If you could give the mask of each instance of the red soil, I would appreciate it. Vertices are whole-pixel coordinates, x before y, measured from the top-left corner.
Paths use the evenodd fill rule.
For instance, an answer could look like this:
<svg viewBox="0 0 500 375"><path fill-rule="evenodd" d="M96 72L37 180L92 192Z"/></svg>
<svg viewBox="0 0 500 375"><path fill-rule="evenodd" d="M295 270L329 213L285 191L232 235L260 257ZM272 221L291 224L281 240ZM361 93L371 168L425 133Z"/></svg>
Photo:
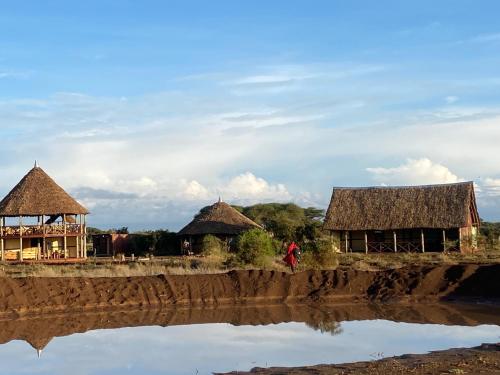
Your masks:
<svg viewBox="0 0 500 375"><path fill-rule="evenodd" d="M423 266L384 271L359 271L348 269L341 269L329 271L309 271L293 274L271 271L233 271L224 274L202 275L164 275L148 277L108 278L0 278L0 316L62 312L99 310L117 308L157 307L179 305L200 305L204 306L246 304L301 303L319 302L324 303L380 301L431 301L458 299L500 300L500 265L455 265L451 266Z"/></svg>

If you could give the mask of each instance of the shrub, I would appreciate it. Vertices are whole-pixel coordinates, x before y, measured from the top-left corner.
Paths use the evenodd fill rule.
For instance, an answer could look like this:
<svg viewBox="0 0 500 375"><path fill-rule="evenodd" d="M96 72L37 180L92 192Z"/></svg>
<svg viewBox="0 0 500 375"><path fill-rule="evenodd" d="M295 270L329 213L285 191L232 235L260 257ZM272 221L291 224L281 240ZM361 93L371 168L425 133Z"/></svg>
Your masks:
<svg viewBox="0 0 500 375"><path fill-rule="evenodd" d="M302 262L303 267L308 268L318 269L331 268L335 268L338 266L339 262L332 243L329 239L319 239L318 240L305 244L302 248Z"/></svg>
<svg viewBox="0 0 500 375"><path fill-rule="evenodd" d="M258 267L265 267L269 265L275 252L275 249L273 241L266 232L260 229L253 229L243 233L236 239L236 260L242 264L251 264Z"/></svg>
<svg viewBox="0 0 500 375"><path fill-rule="evenodd" d="M225 243L215 236L211 235L205 235L202 241L201 250L201 254L205 256L222 257L225 252Z"/></svg>

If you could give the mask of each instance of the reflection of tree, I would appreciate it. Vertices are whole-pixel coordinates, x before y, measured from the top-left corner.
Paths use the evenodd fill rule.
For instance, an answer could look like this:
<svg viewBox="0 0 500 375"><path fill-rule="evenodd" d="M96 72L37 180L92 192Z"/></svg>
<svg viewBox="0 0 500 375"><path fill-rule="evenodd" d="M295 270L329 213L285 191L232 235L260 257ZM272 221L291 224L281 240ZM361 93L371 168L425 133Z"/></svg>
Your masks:
<svg viewBox="0 0 500 375"><path fill-rule="evenodd" d="M306 323L307 326L313 329L322 333L330 333L332 336L337 335L342 333L343 331L342 327L340 323L336 321L324 320L320 320L316 322L310 322Z"/></svg>

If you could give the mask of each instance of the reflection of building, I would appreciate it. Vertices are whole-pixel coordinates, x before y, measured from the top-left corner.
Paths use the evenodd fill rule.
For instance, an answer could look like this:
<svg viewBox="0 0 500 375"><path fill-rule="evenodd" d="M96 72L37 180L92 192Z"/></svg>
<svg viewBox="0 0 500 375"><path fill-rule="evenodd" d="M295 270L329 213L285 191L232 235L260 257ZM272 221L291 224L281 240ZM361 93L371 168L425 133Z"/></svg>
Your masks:
<svg viewBox="0 0 500 375"><path fill-rule="evenodd" d="M70 196L47 175L42 169L36 165L12 190L0 203L0 243L1 259L18 261L29 260L81 258L86 258L86 231L85 218L88 211Z"/></svg>
<svg viewBox="0 0 500 375"><path fill-rule="evenodd" d="M106 234L101 234L93 235L92 237L94 254L97 256L114 256L118 254L127 254L131 252L131 248L130 235L128 234L104 233Z"/></svg>
<svg viewBox="0 0 500 375"><path fill-rule="evenodd" d="M476 204L473 182L451 184L401 187L338 188L334 188L331 200L324 223L324 229L330 231L338 250L348 252L416 252L449 250L472 251L477 248L477 235L480 222Z"/></svg>
<svg viewBox="0 0 500 375"><path fill-rule="evenodd" d="M182 244L186 240L190 247L190 250L196 252L200 250L204 235L213 235L229 244L232 239L243 232L256 228L261 228L258 224L245 216L234 208L219 199L219 201L211 206L207 207L203 210L187 225L178 233L182 240Z"/></svg>
<svg viewBox="0 0 500 375"><path fill-rule="evenodd" d="M37 351L37 355L39 359L41 356L42 352L51 341L52 337L48 338L32 338L25 340Z"/></svg>

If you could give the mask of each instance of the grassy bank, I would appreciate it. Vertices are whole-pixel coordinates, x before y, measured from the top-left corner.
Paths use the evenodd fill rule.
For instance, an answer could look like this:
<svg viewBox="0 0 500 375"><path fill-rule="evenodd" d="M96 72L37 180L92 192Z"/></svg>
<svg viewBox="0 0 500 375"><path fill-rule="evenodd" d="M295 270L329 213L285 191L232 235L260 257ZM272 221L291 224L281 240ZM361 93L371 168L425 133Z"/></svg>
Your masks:
<svg viewBox="0 0 500 375"><path fill-rule="evenodd" d="M234 269L245 269L257 268L253 266L238 267L225 264L223 258L216 256L208 256L204 257L163 257L159 258L119 261L99 258L95 259L88 259L86 263L53 265L37 264L18 264L0 263L0 277L113 277L146 276L162 274L205 274L225 272ZM309 269L334 269L340 267L346 267L358 270L377 270L392 269L415 265L485 264L500 264L500 251L495 251L464 255L455 253L395 254L390 253L382 254L363 254L359 253L347 254L336 254L329 259L325 267L306 259L298 266L298 271ZM289 271L279 257L273 257L264 268L280 271Z"/></svg>

